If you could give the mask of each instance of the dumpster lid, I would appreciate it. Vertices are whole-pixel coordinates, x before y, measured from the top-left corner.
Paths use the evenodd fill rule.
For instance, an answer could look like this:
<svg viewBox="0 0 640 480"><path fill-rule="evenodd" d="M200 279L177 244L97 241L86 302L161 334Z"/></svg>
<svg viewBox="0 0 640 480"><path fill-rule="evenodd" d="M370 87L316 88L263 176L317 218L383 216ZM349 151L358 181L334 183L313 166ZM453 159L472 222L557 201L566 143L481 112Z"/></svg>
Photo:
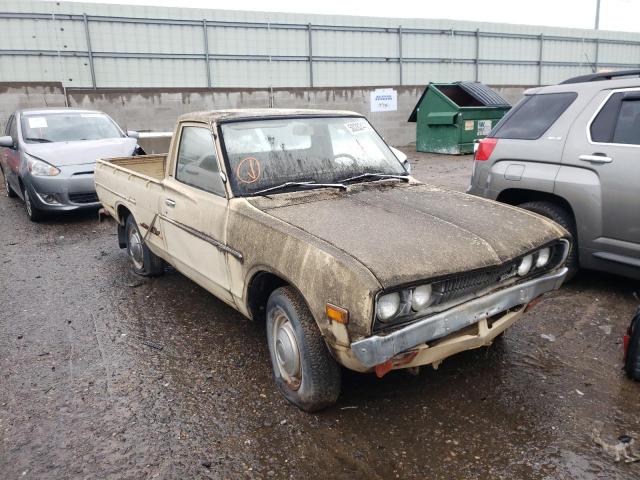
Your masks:
<svg viewBox="0 0 640 480"><path fill-rule="evenodd" d="M497 93L484 84L477 82L466 82L461 81L450 84L436 84L430 83L425 89L410 116L407 122L416 122L418 110L429 88L433 86L453 102L460 107L474 106L475 107L512 107L509 103Z"/></svg>

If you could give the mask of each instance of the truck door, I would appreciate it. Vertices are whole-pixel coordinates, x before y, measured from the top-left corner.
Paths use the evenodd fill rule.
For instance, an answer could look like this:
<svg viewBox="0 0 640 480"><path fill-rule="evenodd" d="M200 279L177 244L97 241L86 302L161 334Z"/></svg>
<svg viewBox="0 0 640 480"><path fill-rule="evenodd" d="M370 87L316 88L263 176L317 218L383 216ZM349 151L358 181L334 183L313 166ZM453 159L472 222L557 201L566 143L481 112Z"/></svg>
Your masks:
<svg viewBox="0 0 640 480"><path fill-rule="evenodd" d="M160 198L159 212L167 253L172 257L174 266L195 281L221 299L233 303L229 288L229 277L226 259L226 232L228 205L212 134L207 125L199 123L182 123L179 129L178 136L168 158L170 170L163 181L164 191Z"/></svg>
<svg viewBox="0 0 640 480"><path fill-rule="evenodd" d="M574 123L565 151L563 164L569 163L594 172L599 181L600 199L593 198L593 203L588 208L600 209L601 217L601 231L595 234L589 247L593 255L600 258L627 263L640 260L640 88L612 91L604 91L597 95L583 114L583 120L579 119Z"/></svg>

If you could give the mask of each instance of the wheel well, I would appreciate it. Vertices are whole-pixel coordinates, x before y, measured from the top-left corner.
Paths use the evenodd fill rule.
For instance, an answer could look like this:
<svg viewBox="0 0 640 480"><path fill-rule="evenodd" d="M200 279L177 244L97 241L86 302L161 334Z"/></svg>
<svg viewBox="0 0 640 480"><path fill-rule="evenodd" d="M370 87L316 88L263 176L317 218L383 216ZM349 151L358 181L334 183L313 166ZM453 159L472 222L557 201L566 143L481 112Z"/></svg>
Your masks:
<svg viewBox="0 0 640 480"><path fill-rule="evenodd" d="M572 216L575 222L575 215L571 206L564 198L551 193L522 189L506 189L500 193L496 199L497 201L513 205L519 205L526 202L537 201L546 201L561 206Z"/></svg>
<svg viewBox="0 0 640 480"><path fill-rule="evenodd" d="M248 305L251 315L253 319L263 321L265 318L267 301L274 290L283 286L289 285L289 283L280 277L270 272L262 271L255 274L251 280L247 291Z"/></svg>
<svg viewBox="0 0 640 480"><path fill-rule="evenodd" d="M130 210L124 205L122 205L122 204L118 206L116 211L117 215L117 219L120 224L124 225L126 222L127 217L131 214Z"/></svg>

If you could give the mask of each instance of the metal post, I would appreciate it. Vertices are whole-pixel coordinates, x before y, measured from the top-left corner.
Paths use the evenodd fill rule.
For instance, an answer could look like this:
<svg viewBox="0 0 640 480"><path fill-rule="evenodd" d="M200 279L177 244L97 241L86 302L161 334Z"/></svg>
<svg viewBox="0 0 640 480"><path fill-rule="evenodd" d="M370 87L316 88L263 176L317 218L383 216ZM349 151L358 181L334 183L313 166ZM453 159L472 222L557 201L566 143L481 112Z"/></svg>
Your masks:
<svg viewBox="0 0 640 480"><path fill-rule="evenodd" d="M479 68L480 46L480 40L479 29L476 29L475 34L475 81L478 82L479 80Z"/></svg>
<svg viewBox="0 0 640 480"><path fill-rule="evenodd" d="M543 62L543 56L544 34L540 34L539 41L539 60L538 64L539 66L538 73L538 86L542 85Z"/></svg>
<svg viewBox="0 0 640 480"><path fill-rule="evenodd" d="M310 87L314 87L313 61L313 54L312 31L312 27L310 23L307 25L308 35L308 50L309 72L309 81Z"/></svg>
<svg viewBox="0 0 640 480"><path fill-rule="evenodd" d="M202 20L204 39L204 50L206 66L207 88L212 88L212 84L210 68L209 52L208 39L208 32L207 19Z"/></svg>
<svg viewBox="0 0 640 480"><path fill-rule="evenodd" d="M595 30L599 30L600 12L601 0L597 0L596 3L596 7L595 26Z"/></svg>
<svg viewBox="0 0 640 480"><path fill-rule="evenodd" d="M87 16L84 12L83 14L83 19L85 30L85 34L86 40L87 50L89 61L91 77L92 84L92 88L96 90L96 81L94 65L93 55L90 36L89 27Z"/></svg>
<svg viewBox="0 0 640 480"><path fill-rule="evenodd" d="M402 86L403 84L403 56L402 33L402 28L401 24L398 28L398 47L399 69L399 85Z"/></svg>

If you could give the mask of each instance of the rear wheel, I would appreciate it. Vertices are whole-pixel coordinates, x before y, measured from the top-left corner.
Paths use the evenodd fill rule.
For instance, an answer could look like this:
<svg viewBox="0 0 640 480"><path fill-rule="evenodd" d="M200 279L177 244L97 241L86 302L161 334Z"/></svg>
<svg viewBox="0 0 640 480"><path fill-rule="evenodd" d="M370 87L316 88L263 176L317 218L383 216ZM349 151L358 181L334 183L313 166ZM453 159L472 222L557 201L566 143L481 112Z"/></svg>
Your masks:
<svg viewBox="0 0 640 480"><path fill-rule="evenodd" d="M280 287L272 293L267 303L267 337L275 382L283 396L290 402L302 410L310 412L319 410L335 403L340 393L341 383L341 372L340 367L330 354L316 323L300 294L293 287Z"/></svg>
<svg viewBox="0 0 640 480"><path fill-rule="evenodd" d="M554 221L560 225L572 235L572 244L566 262L566 266L569 270L566 278L569 280L575 276L579 268L577 231L575 221L572 214L563 207L555 203L547 201L532 201L517 205L520 207L541 215L546 217Z"/></svg>
<svg viewBox="0 0 640 480"><path fill-rule="evenodd" d="M161 275L164 271L164 264L163 260L148 249L136 223L132 215L128 215L125 228L126 236L126 244L127 252L133 271L137 274L144 276L156 276Z"/></svg>
<svg viewBox="0 0 640 480"><path fill-rule="evenodd" d="M30 220L34 222L37 222L41 220L45 217L45 213L41 210L36 207L33 203L29 191L25 188L23 191L23 195L24 199L25 209Z"/></svg>
<svg viewBox="0 0 640 480"><path fill-rule="evenodd" d="M10 185L8 179L8 175L3 171L2 170L4 181L4 185L6 193L9 198L13 198L17 197L17 195Z"/></svg>

